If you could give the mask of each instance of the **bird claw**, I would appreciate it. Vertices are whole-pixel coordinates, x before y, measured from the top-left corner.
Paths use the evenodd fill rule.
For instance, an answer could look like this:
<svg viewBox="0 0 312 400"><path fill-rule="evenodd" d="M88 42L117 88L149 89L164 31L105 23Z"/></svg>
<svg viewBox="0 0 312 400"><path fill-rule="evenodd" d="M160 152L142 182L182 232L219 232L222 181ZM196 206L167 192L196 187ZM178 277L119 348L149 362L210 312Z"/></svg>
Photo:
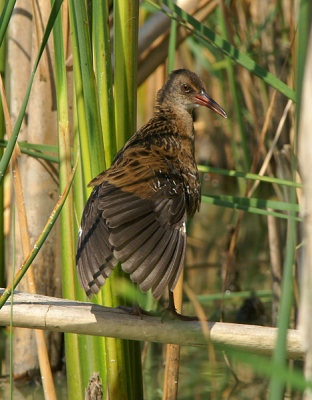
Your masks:
<svg viewBox="0 0 312 400"><path fill-rule="evenodd" d="M118 306L117 308L122 310L129 314L130 315L139 316L142 320L144 315L158 317L160 317L162 323L167 319L175 320L173 319L179 319L183 321L199 321L198 317L194 316L188 316L181 314L178 313L175 308L173 309L170 307L158 312L152 311L147 311L143 309L137 304L133 304L133 306L132 307L122 306Z"/></svg>
<svg viewBox="0 0 312 400"><path fill-rule="evenodd" d="M175 304L173 292L170 289L169 291L169 303L167 309L163 310L162 313L163 315L161 319L162 323L165 316L171 314L171 319L179 319L183 321L199 321L199 318L196 316L188 316L178 313L175 307Z"/></svg>
<svg viewBox="0 0 312 400"><path fill-rule="evenodd" d="M153 316L153 313L142 309L139 305L135 303L132 307L122 306L118 306L117 308L122 310L126 312L130 315L139 316L141 320L143 317L143 315Z"/></svg>
<svg viewBox="0 0 312 400"><path fill-rule="evenodd" d="M167 309L163 310L162 313L163 314L161 319L162 323L165 317L170 315L170 318L173 319L179 319L183 321L199 321L198 317L196 316L188 316L178 313L175 308L170 307L170 304Z"/></svg>

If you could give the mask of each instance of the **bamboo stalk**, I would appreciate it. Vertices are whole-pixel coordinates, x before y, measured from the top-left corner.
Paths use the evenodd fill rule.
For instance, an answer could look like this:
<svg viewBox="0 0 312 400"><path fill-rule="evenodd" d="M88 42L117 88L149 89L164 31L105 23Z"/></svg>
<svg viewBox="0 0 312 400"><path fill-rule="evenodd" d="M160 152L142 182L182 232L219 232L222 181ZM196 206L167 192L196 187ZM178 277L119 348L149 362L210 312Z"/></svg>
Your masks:
<svg viewBox="0 0 312 400"><path fill-rule="evenodd" d="M20 230L21 234L23 255L24 257L28 256L31 251L30 239L27 220L23 193L20 173L17 161L17 147L15 147L12 154L10 163L14 186L16 201L16 206L18 214ZM57 400L48 354L46 343L43 331L35 329L35 333L41 374L45 398L51 400ZM8 138L10 138L12 134L12 127L8 108L1 76L0 77L1 94L7 129ZM36 294L36 290L33 267L31 264L26 275L28 286L29 293Z"/></svg>
<svg viewBox="0 0 312 400"><path fill-rule="evenodd" d="M269 241L270 257L272 273L272 288L273 292L272 301L272 326L277 326L279 306L280 302L281 292L282 270L283 260L283 253L281 243L281 238L279 221L274 217L268 215L268 237Z"/></svg>
<svg viewBox="0 0 312 400"><path fill-rule="evenodd" d="M91 36L92 28L90 25L91 19L88 19L85 1L70 1L69 6L73 45L75 88L75 96L77 103L77 113L74 115L77 119L80 147L82 152L81 165L81 174L82 180L76 180L76 186L75 195L78 224L79 225L82 212L85 201L91 192L91 188L86 187L90 180L105 169L105 161L98 95L93 68L93 61L91 43ZM100 373L104 389L107 381L105 359L104 338L89 338L80 336L78 339L80 362L79 368L81 369L83 387L86 387L91 374L95 371ZM76 298L81 299L85 299L87 295L81 290L76 274L74 279ZM102 293L92 300L102 303ZM103 11L94 4L94 6L100 14ZM77 144L77 136L74 141ZM93 49L95 53L98 50Z"/></svg>
<svg viewBox="0 0 312 400"><path fill-rule="evenodd" d="M166 364L165 373L163 395L163 400L172 400L177 399L178 389L179 368L180 358L180 345L176 344L167 344ZM175 301L175 306L178 313L182 313L183 303L183 271L177 283L177 285L173 293Z"/></svg>
<svg viewBox="0 0 312 400"><path fill-rule="evenodd" d="M5 243L4 239L5 235L5 229L4 206L4 185L0 185L0 284L4 285L5 279ZM6 51L5 46L3 43L0 47L0 73L4 78L5 71L6 55ZM2 102L0 99L0 140L4 138L5 132L4 116L3 111ZM5 5L5 0L0 0L0 12L2 12ZM0 148L0 158L1 160L4 151Z"/></svg>
<svg viewBox="0 0 312 400"><path fill-rule="evenodd" d="M39 50L36 58L27 89L24 99L13 130L11 138L8 143L6 150L3 155L0 162L0 185L6 170L18 136L25 114L26 107L29 99L30 93L34 79L35 74L41 57L44 49L46 45L51 31L56 17L62 3L62 0L55 0L55 1L51 10L51 13L48 21L41 41ZM0 39L1 37L1 32L4 25L0 23Z"/></svg>
<svg viewBox="0 0 312 400"><path fill-rule="evenodd" d="M103 142L98 99L96 91L96 85L93 68L92 59L91 41L85 2L81 0L70 0L69 4L71 27L74 46L78 46L75 50L75 68L81 82L81 87L82 91L78 92L78 88L76 86L76 93L78 97L82 97L84 104L84 115L86 131L82 133L87 136L87 142L91 156L90 159L92 177L96 176L104 170L105 166L105 156L103 150ZM79 114L79 121L81 117Z"/></svg>
<svg viewBox="0 0 312 400"><path fill-rule="evenodd" d="M71 173L71 158L70 135L68 111L66 71L65 62L64 45L62 21L62 15L58 14L53 30L54 46L55 68L56 93L57 105L58 129L58 147L60 164L59 165L59 190L61 194L66 186ZM75 299L75 253L74 244L75 240L73 195L71 191L60 215L61 235L62 278L62 290L63 296ZM78 340L77 335L71 335L67 334L65 337L66 367L69 398L82 399L83 393L80 363Z"/></svg>
<svg viewBox="0 0 312 400"><path fill-rule="evenodd" d="M163 343L173 343L181 345L207 347L207 342L200 322L194 321L167 320L163 322L160 317L145 316L142 318L128 314L123 311L90 303L86 303L14 291L14 307L13 326L16 326L81 334L112 337L134 340ZM247 351L251 353L270 355L274 348L277 335L277 328L264 327L252 325L245 325L225 323L206 322L210 332L210 341L218 347L230 347ZM288 330L287 339L287 357L294 359L304 359L305 354L300 330ZM7 327L10 322L10 304L6 303L0 311L0 324ZM0 295L4 293L4 289L0 289Z"/></svg>
<svg viewBox="0 0 312 400"><path fill-rule="evenodd" d="M110 34L108 20L109 15L108 2L104 2L99 0L95 0L93 7L93 28L94 64L97 86L101 119L106 166L106 168L109 168L116 153L116 141L115 124L114 111L113 80L111 60L111 55Z"/></svg>
<svg viewBox="0 0 312 400"><path fill-rule="evenodd" d="M212 386L211 395L211 399L214 400L217 398L217 386L216 381L213 376L216 375L217 368L216 367L216 356L214 347L210 339L210 333L209 328L206 323L207 318L204 310L202 306L199 302L194 293L186 283L184 289L186 294L193 306L202 328L202 331L206 339L207 343L208 350L209 366L211 373L211 388ZM226 356L224 352L225 358Z"/></svg>
<svg viewBox="0 0 312 400"><path fill-rule="evenodd" d="M136 131L137 106L137 65L139 1L115 0L114 3L114 80L115 122L117 149L118 151L124 144ZM117 400L124 398L138 400L143 399L143 389L140 344L116 340L114 345L112 339L106 339L111 345L116 346L117 355L119 356L114 363L110 357L107 357L108 372L110 371L110 381L117 383L117 388L116 395L110 397ZM111 293L112 299L107 300L113 302L120 299L113 296L116 291L116 278L118 273L118 269L104 286L104 293ZM122 388L120 384L122 381L126 383L127 389L127 397L122 397ZM113 371L118 368L119 381L116 381L116 372ZM107 353L111 350L108 346Z"/></svg>
<svg viewBox="0 0 312 400"><path fill-rule="evenodd" d="M94 353L94 338L79 334L77 343L78 349L74 348L80 361L76 363L77 368L80 369L81 379L81 387L85 388L92 373L95 369L92 358L92 354ZM79 158L73 189L74 189L74 200L76 217L75 232L77 234L79 225L85 202L86 189L83 183L84 183L82 165L82 159ZM73 105L74 110L73 114L74 118L73 128L74 134L74 154L79 150L79 137L77 119L77 112L76 101ZM85 293L79 284L77 275L75 272L74 279L76 300L85 301L86 297ZM97 349L97 352L100 357L104 355L102 358L102 365L105 370L105 351ZM100 372L104 390L106 386L106 373L101 370L99 372ZM102 342L104 338L96 338L101 340ZM75 237L76 242L77 237Z"/></svg>
<svg viewBox="0 0 312 400"><path fill-rule="evenodd" d="M137 58L138 24L138 16L139 4L138 0L131 2L124 0L114 1L114 45L115 67L115 83L114 87L115 93L115 113L117 144L118 151L124 143L136 132L136 113L137 107L136 100L137 78Z"/></svg>
<svg viewBox="0 0 312 400"><path fill-rule="evenodd" d="M301 290L299 314L299 318L300 328L302 329L304 346L306 350L306 357L304 369L305 379L312 379L312 361L311 318L310 318L312 306L311 286L312 278L312 260L311 256L312 242L312 204L311 200L312 196L312 189L311 170L312 166L311 151L311 142L312 138L311 131L311 125L312 119L310 106L311 102L312 74L311 75L312 61L312 53L311 49L312 43L312 31L310 27L308 47L302 90L299 131L299 155L301 163L301 173L304 186L303 193L304 237L303 239L305 244L303 248L302 257L300 257L301 277ZM312 391L310 390L304 394L304 400L312 400Z"/></svg>
<svg viewBox="0 0 312 400"><path fill-rule="evenodd" d="M180 360L180 346L175 344L168 344L167 346L166 361L164 383L163 390L163 400L173 400L177 399L178 389L179 370ZM178 25L176 20L172 19L171 21L171 25L169 41L168 62L168 73L174 70L175 64L175 54L177 38L177 27ZM180 276L173 294L175 301L175 306L178 313L182 314L183 302L183 282L184 270Z"/></svg>

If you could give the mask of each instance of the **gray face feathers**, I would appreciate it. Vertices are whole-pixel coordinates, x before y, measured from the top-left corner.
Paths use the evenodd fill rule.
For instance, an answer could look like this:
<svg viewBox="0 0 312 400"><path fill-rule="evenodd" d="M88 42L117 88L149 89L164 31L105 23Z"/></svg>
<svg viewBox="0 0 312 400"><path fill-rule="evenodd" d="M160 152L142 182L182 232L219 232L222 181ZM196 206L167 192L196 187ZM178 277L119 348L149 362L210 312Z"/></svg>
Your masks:
<svg viewBox="0 0 312 400"><path fill-rule="evenodd" d="M207 94L204 86L200 78L193 72L186 69L180 69L172 72L168 77L164 85L159 91L157 95L157 108L167 107L174 108L181 111L186 110L190 112L199 105L206 106L225 118L227 118L225 111Z"/></svg>

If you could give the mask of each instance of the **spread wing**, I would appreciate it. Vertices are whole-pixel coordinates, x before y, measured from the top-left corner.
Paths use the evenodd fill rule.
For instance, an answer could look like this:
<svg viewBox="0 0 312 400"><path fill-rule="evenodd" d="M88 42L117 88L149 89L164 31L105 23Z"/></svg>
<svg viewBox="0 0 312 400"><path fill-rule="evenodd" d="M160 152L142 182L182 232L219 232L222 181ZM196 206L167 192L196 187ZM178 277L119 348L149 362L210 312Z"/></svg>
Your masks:
<svg viewBox="0 0 312 400"><path fill-rule="evenodd" d="M184 189L180 174L176 167L173 159L161 157L157 151L134 148L126 150L121 163L112 167L93 181L96 185L85 207L79 232L76 258L79 281L89 297L97 293L119 261L124 271L130 274L132 281L139 283L142 291L152 290L153 295L156 300L163 292L167 285L173 291L182 270L186 245L185 223L186 219L186 210Z"/></svg>

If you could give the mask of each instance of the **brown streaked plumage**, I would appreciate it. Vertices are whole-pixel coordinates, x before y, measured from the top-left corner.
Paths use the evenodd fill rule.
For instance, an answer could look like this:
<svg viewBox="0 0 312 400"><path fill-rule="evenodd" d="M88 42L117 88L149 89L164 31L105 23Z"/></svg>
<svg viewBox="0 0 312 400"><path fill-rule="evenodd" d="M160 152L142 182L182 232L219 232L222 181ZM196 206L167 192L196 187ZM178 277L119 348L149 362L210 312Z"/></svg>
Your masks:
<svg viewBox="0 0 312 400"><path fill-rule="evenodd" d="M226 118L226 112L208 96L200 79L195 73L185 69L172 71L158 93L154 117L140 129L134 135L117 154L110 168L99 175L90 182L89 186L95 186L85 207L78 236L76 261L79 280L82 287L90 298L100 290L116 265L119 261L124 271L130 274L131 279L139 284L142 291L151 290L155 299L159 298L166 287L172 292L180 275L184 261L186 244L185 221L199 209L200 201L200 184L194 154L194 129L192 115L192 110L199 105L204 105Z"/></svg>

